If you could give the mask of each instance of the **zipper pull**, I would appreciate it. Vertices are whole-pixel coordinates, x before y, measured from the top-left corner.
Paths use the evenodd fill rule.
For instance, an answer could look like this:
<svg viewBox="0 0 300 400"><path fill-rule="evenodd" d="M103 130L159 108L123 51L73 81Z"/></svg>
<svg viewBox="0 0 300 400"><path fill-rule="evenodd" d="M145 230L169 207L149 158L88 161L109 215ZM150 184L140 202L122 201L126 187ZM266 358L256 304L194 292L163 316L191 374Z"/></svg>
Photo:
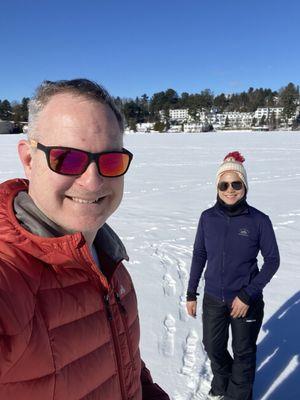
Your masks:
<svg viewBox="0 0 300 400"><path fill-rule="evenodd" d="M116 291L115 293L115 297L118 305L121 311L125 314L127 313L125 308L121 301L119 294Z"/></svg>
<svg viewBox="0 0 300 400"><path fill-rule="evenodd" d="M109 301L109 297L110 296L106 295L104 297L104 302L107 314L108 320L110 320L110 322L113 318L110 307Z"/></svg>

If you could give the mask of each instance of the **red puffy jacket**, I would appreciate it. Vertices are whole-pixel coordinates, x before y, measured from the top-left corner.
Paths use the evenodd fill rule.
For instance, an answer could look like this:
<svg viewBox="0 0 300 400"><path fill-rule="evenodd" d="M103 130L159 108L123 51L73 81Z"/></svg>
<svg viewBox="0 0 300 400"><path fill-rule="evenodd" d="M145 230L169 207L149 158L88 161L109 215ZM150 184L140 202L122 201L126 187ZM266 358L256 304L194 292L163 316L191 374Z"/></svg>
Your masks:
<svg viewBox="0 0 300 400"><path fill-rule="evenodd" d="M28 181L16 179L0 184L0 399L7 400L125 400L158 399L165 400L170 399L157 385L153 384L150 374L141 361L139 350L139 325L135 292L129 275L116 251L113 258L100 247L99 260L103 274L97 267L81 233L50 238L34 235L23 227L16 218L13 205L17 192L28 190ZM121 245L108 227L108 233L103 241L111 248L116 240L116 247Z"/></svg>

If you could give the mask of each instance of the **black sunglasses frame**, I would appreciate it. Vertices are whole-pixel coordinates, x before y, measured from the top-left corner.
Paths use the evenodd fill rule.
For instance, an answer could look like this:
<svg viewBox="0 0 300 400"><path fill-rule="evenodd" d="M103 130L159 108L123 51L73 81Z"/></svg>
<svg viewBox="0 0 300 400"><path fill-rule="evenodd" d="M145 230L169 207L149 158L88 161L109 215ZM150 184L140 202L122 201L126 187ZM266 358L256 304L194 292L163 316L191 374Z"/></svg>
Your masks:
<svg viewBox="0 0 300 400"><path fill-rule="evenodd" d="M128 171L131 162L133 158L133 154L123 147L121 151L109 151L97 153L93 153L79 149L70 147L58 146L46 146L38 142L31 140L30 142L31 146L36 148L44 152L46 156L47 162L49 169L56 173L60 175L69 176L79 176L83 174L87 169L91 162L95 161L98 171L99 175L108 178L114 178L122 176ZM68 173L68 174L57 171L51 167L50 157L50 153L52 149L67 150L72 150L86 154L88 157L88 161L82 172L79 174L72 174ZM129 161L126 170L121 174L112 176L103 174L100 170L99 160L101 156L108 154L125 154L129 156Z"/></svg>
<svg viewBox="0 0 300 400"><path fill-rule="evenodd" d="M228 182L222 181L218 183L218 189L223 192L227 191L230 185L233 190L241 190L244 186L244 185L242 181L238 181ZM237 188L233 187L237 184L238 187L240 186L240 188Z"/></svg>

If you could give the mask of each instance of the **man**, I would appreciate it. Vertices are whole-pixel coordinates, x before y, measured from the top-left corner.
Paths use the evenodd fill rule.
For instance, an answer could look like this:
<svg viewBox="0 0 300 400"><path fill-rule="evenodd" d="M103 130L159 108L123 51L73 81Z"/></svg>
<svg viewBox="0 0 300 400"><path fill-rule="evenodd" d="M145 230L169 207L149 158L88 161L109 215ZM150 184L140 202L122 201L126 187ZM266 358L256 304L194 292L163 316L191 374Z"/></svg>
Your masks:
<svg viewBox="0 0 300 400"><path fill-rule="evenodd" d="M139 326L135 292L129 275L122 263L128 256L119 238L104 222L118 207L122 199L124 177L133 155L122 147L123 119L112 99L102 87L88 80L79 79L70 81L44 82L38 89L29 106L29 139L19 141L18 151L27 179L14 179L0 185L0 333L1 342L0 363L0 398L19 400L71 400L75 399L108 400L169 399L168 395L154 382L139 355Z"/></svg>

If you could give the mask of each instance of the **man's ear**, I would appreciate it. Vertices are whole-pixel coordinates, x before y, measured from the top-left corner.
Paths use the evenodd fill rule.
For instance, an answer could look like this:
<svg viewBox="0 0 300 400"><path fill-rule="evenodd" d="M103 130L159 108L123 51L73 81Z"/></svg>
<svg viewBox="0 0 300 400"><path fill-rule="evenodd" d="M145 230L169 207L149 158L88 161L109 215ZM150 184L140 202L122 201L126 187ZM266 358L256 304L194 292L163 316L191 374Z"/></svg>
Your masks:
<svg viewBox="0 0 300 400"><path fill-rule="evenodd" d="M30 180L31 176L32 164L32 158L31 147L28 141L26 140L20 140L18 144L18 153L24 169L25 174L28 180Z"/></svg>

